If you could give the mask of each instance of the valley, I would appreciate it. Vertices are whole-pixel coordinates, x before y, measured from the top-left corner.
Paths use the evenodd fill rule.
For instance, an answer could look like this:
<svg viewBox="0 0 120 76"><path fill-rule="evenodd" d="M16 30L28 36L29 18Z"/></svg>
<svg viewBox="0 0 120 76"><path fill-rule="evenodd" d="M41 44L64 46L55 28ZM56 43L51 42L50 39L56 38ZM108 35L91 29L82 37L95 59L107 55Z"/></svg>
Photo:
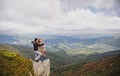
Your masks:
<svg viewBox="0 0 120 76"><path fill-rule="evenodd" d="M74 75L70 74L75 72L73 71L77 71L74 73L76 74L75 76L79 76L77 70L81 71L82 68L81 67L93 62L96 62L100 60L114 56L116 56L120 54L120 38L116 38L112 36L112 37L107 36L101 37L92 38L84 39L74 38L59 36L61 37L55 37L54 39L50 40L51 39L46 40L46 51L47 49L46 55L51 61L51 76L74 76ZM28 46L12 44L4 43L0 43L0 50L7 50L20 54L22 56L23 56L28 59L34 59L34 54L33 47L31 46L28 47ZM92 74L90 73L91 76L95 73ZM87 76L86 74L85 76Z"/></svg>

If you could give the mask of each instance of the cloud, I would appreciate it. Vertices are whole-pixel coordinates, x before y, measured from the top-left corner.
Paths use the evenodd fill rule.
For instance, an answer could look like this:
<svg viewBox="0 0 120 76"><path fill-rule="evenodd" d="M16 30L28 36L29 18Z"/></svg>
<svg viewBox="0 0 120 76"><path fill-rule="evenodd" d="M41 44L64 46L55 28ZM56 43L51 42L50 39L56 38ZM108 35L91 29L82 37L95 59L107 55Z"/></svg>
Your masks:
<svg viewBox="0 0 120 76"><path fill-rule="evenodd" d="M115 5L113 9L115 11L117 12L114 12L115 14L116 15L120 17L120 0L115 0L115 4L113 5Z"/></svg>
<svg viewBox="0 0 120 76"><path fill-rule="evenodd" d="M115 3L116 7L120 7L120 0L115 0Z"/></svg>
<svg viewBox="0 0 120 76"><path fill-rule="evenodd" d="M114 0L111 0L108 2L101 0L73 0L75 1L71 0L11 0L13 1L5 0L1 0L0 5L0 34L15 35L19 35L38 34L63 34L68 35L75 34L94 33L115 33L120 32L120 31L117 30L120 30L120 18L115 15L115 16L108 14L107 15L105 11L101 11L95 12L87 7L93 6L93 7L98 9L103 8L104 8L108 9L113 7L114 6L112 2Z"/></svg>
<svg viewBox="0 0 120 76"><path fill-rule="evenodd" d="M116 7L115 3L118 3L119 0L108 0L110 1L104 0L60 0L63 2L61 2L64 10L67 11L74 10L82 8L85 8L92 7L98 10L101 9L110 9L114 7L115 5Z"/></svg>
<svg viewBox="0 0 120 76"><path fill-rule="evenodd" d="M98 8L102 8L109 9L113 7L114 5L115 0L108 0L110 1L104 0L95 0L95 2L93 4L94 7Z"/></svg>
<svg viewBox="0 0 120 76"><path fill-rule="evenodd" d="M62 7L63 11L67 12L66 11L74 10L82 8L85 8L91 6L91 4L96 0L61 0Z"/></svg>
<svg viewBox="0 0 120 76"><path fill-rule="evenodd" d="M102 32L106 33L104 32L109 31L114 29L115 30L119 30L120 28L120 22L119 24L120 19L119 17L115 17L107 15L103 13L96 13L92 12L88 9L79 9L81 10L72 11L67 14L67 18L69 18L66 20L70 20L66 22L71 22L67 25L71 26L71 28L73 31L78 30L78 32L85 33L85 32L90 33L91 31L91 33L93 32L98 33L96 32L104 33Z"/></svg>
<svg viewBox="0 0 120 76"><path fill-rule="evenodd" d="M120 7L119 9L120 5L120 4L119 0L108 0L110 1L104 0L61 0L62 2L61 1L62 7L62 8L65 13L69 11L83 8L87 8L94 12L103 12L110 15L115 15L120 16L119 14L120 12Z"/></svg>

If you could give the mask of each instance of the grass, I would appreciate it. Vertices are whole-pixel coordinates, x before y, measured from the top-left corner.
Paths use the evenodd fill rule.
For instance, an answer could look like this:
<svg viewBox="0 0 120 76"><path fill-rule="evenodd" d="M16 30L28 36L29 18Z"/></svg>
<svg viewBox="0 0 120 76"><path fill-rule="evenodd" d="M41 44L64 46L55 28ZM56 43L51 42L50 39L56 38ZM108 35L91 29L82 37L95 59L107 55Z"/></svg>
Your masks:
<svg viewBox="0 0 120 76"><path fill-rule="evenodd" d="M0 50L0 76L30 76L30 71L33 75L32 65L31 61L30 61L27 59L23 57L16 53L4 50Z"/></svg>

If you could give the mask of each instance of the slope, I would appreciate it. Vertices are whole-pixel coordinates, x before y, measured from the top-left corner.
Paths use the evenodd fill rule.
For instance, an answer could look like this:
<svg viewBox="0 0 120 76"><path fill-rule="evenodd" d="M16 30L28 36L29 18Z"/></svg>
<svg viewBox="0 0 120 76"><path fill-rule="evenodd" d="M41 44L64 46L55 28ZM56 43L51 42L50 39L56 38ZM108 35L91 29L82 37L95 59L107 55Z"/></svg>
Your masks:
<svg viewBox="0 0 120 76"><path fill-rule="evenodd" d="M0 76L30 76L30 71L33 75L32 66L32 65L31 61L30 61L27 59L14 52L12 52L4 50L0 50Z"/></svg>
<svg viewBox="0 0 120 76"><path fill-rule="evenodd" d="M58 68L60 69L56 71L59 71L59 74L55 74L52 76L119 76L120 74L120 54L118 55L107 58L105 58L95 62L85 63L81 64L79 63L72 65L68 66L70 67Z"/></svg>

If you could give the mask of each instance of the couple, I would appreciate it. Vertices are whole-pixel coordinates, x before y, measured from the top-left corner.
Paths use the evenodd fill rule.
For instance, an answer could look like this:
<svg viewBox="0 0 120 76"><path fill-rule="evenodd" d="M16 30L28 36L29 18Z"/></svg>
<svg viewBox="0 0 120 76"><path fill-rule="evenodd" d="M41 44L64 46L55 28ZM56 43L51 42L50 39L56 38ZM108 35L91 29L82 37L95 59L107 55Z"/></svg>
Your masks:
<svg viewBox="0 0 120 76"><path fill-rule="evenodd" d="M45 49L44 45L45 45L40 37L39 39L37 38L35 38L33 42L32 40L32 43L34 47L35 59L36 62L41 61L42 63L45 59Z"/></svg>

